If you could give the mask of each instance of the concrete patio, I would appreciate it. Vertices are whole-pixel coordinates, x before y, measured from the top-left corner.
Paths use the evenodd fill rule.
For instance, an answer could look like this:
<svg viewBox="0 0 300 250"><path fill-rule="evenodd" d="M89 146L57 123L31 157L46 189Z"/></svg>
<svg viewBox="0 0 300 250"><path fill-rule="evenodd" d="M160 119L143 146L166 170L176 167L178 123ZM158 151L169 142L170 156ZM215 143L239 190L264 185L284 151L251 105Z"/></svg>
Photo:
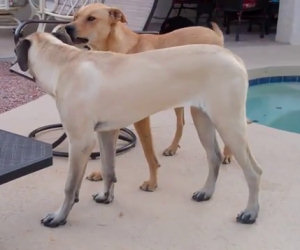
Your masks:
<svg viewBox="0 0 300 250"><path fill-rule="evenodd" d="M241 170L235 161L228 166L222 166L214 196L209 202L197 203L191 200L192 193L201 187L207 175L207 165L204 150L200 144L188 112L186 112L186 124L180 150L174 157L165 157L160 154L172 139L175 123L175 117L172 109L154 115L152 121L154 141L161 165L159 172L159 186L156 192L150 193L142 192L138 187L147 178L148 172L140 143L133 150L117 157L117 171L118 182L115 189L115 201L108 205L96 204L90 196L101 189L101 184L84 180L81 190L80 202L75 205L68 218L68 223L63 227L52 229L43 227L39 222L42 217L58 208L63 198L63 192L67 171L67 159L55 157L53 166L49 168L0 186L0 250L53 250L122 249L126 250L141 249L213 249L244 250L248 249L271 250L291 250L298 249L300 244L300 208L299 189L300 135L274 129L257 124L249 124L249 139L252 150L263 170L260 198L261 210L256 223L252 225L242 225L235 222L235 217L246 204L248 193L247 186ZM226 45L244 59L252 77L261 75L300 74L300 46L293 46L274 42L274 37L271 35L261 40L255 35L244 34L238 43L234 42L232 36L226 36ZM55 104L49 96L43 96L37 100L0 115L0 128L26 136L31 130L43 125L59 122ZM87 172L99 169L100 160L90 160Z"/></svg>

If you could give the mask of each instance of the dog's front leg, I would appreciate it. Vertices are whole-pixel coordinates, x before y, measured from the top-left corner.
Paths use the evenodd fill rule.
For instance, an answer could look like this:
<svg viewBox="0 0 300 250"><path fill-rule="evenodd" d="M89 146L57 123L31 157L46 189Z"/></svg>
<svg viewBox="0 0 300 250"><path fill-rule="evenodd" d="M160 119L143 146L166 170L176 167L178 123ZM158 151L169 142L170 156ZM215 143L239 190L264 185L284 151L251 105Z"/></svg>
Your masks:
<svg viewBox="0 0 300 250"><path fill-rule="evenodd" d="M120 130L111 130L113 131L98 132L98 137L101 156L102 170L103 181L104 187L103 192L93 195L94 200L99 203L103 203L107 204L112 202L114 197L113 191L114 185L116 181L115 170L115 159L116 145L116 141Z"/></svg>
<svg viewBox="0 0 300 250"><path fill-rule="evenodd" d="M193 194L192 199L199 202L209 200L212 196L215 190L215 186L217 179L218 175L222 157L216 138L216 133L215 128L212 122L207 114L201 108L191 107L191 113L194 123L196 129L200 140L206 152L209 168L208 175L204 186Z"/></svg>
<svg viewBox="0 0 300 250"><path fill-rule="evenodd" d="M175 135L171 144L168 148L164 150L163 155L166 156L172 156L176 154L177 150L180 146L179 147L179 143L182 137L184 124L185 124L184 115L184 108L182 107L178 108L175 108L175 112L177 119L176 127L176 131Z"/></svg>
<svg viewBox="0 0 300 250"><path fill-rule="evenodd" d="M68 134L70 142L69 145L69 171L68 176L65 187L65 198L63 203L61 207L56 212L48 214L46 217L41 220L41 223L48 227L55 227L66 224L66 219L74 203L78 201L78 194L80 186L86 167L88 159L93 149L94 145L94 138L92 133L89 137L79 138L75 140Z"/></svg>
<svg viewBox="0 0 300 250"><path fill-rule="evenodd" d="M154 191L157 187L157 173L159 166L160 166L154 151L152 138L150 122L150 117L148 117L135 123L134 124L136 130L143 148L144 154L148 163L150 174L149 180L145 181L144 182L140 187L141 190L146 191Z"/></svg>

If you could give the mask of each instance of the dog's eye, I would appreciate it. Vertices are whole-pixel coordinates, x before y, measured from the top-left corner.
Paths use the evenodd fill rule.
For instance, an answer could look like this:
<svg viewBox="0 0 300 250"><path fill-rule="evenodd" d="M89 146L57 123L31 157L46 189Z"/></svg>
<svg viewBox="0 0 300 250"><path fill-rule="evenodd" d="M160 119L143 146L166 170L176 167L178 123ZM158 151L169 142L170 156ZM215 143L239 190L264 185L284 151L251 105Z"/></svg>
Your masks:
<svg viewBox="0 0 300 250"><path fill-rule="evenodd" d="M88 16L87 18L87 22L88 20L90 22L95 20L96 18L92 16Z"/></svg>

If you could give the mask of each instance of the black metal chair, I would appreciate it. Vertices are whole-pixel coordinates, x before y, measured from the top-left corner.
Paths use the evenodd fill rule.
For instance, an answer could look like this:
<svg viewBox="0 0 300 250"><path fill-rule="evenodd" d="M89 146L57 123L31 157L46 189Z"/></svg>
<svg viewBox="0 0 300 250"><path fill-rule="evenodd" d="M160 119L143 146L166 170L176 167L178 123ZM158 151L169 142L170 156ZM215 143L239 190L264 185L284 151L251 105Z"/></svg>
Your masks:
<svg viewBox="0 0 300 250"><path fill-rule="evenodd" d="M215 0L173 0L171 4L171 6L165 19L166 20L170 17L171 13L175 10L177 10L177 15L175 16L179 16L181 15L181 11L185 9L195 10L196 11L195 24L197 25L202 14L208 14L207 22L208 24L211 20L214 8L215 8Z"/></svg>
<svg viewBox="0 0 300 250"><path fill-rule="evenodd" d="M269 0L259 0L248 2L248 3L243 0L216 0L216 8L224 13L224 25L226 28L226 33L229 34L230 32L230 25L233 20L237 22L235 41L239 41L240 29L241 23L245 21L249 21L249 31L251 31L252 23L256 23L260 25L260 37L263 38L265 34L265 29L267 18L266 8Z"/></svg>
<svg viewBox="0 0 300 250"><path fill-rule="evenodd" d="M279 0L270 0L268 1L267 10L267 17L266 30L266 34L268 34L272 28L276 28L274 29L276 30L278 18L279 8Z"/></svg>

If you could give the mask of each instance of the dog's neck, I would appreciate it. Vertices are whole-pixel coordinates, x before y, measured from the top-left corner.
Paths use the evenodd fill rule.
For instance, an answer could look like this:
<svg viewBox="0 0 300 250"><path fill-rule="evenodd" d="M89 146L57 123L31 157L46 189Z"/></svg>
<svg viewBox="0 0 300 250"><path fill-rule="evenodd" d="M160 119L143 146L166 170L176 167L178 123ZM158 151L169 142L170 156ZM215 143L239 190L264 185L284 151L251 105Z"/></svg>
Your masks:
<svg viewBox="0 0 300 250"><path fill-rule="evenodd" d="M111 26L111 30L109 34L105 39L105 41L96 41L89 45L91 46L93 50L102 51L111 51L119 53L125 53L125 54L129 53L132 49L138 42L138 34L137 34L129 29L126 24L119 22L116 23ZM105 45L101 47L100 45Z"/></svg>

